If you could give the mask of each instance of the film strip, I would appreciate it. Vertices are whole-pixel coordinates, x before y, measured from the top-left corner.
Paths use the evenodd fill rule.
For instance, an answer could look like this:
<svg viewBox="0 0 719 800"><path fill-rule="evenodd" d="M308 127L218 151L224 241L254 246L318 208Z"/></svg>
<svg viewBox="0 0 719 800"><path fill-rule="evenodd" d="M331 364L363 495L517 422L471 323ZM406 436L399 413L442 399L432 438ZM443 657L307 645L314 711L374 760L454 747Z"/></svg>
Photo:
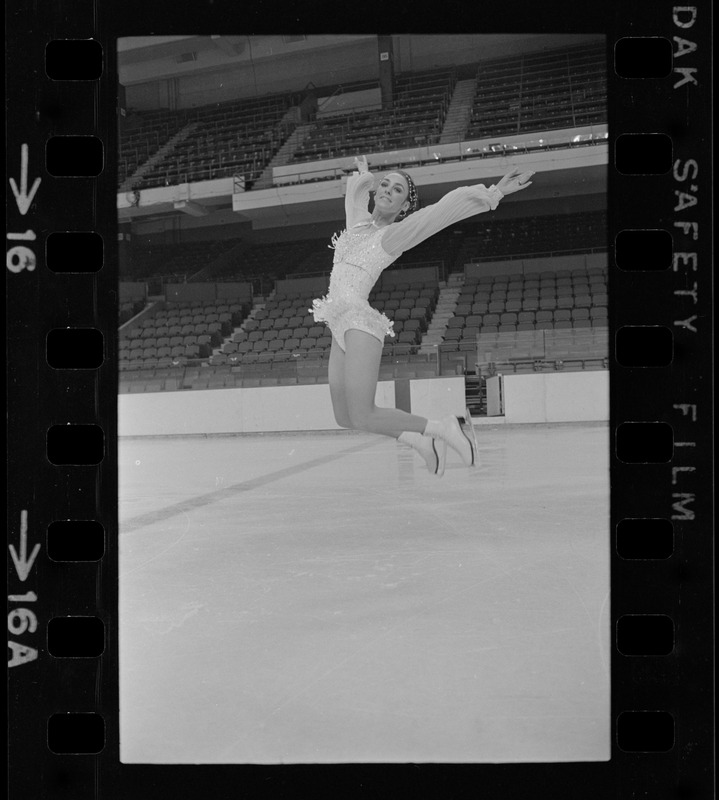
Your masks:
<svg viewBox="0 0 719 800"><path fill-rule="evenodd" d="M611 368L611 485L612 756L608 763L434 766L430 765L332 767L321 778L301 767L175 766L122 765L119 760L117 594L117 231L117 95L116 38L150 32L221 31L243 23L223 2L199 2L180 17L170 4L102 4L59 2L41 10L16 0L8 5L7 73L8 79L6 275L8 363L8 608L10 731L10 798L235 797L241 791L279 797L309 787L335 795L363 786L379 796L387 793L388 776L410 792L462 797L473 787L491 797L525 797L538 786L546 796L592 798L708 798L713 796L713 439L711 83L711 2L622 4L579 9L565 2L521 10L523 30L605 31L609 80L609 213ZM285 19L288 29L303 31L337 23L339 9L314 7L304 15L263 7L260 27ZM497 31L511 30L513 9L504 7L482 23ZM342 8L342 22L372 27L366 18ZM392 10L396 30L408 28L407 9ZM466 24L466 8L455 6L457 25Z"/></svg>

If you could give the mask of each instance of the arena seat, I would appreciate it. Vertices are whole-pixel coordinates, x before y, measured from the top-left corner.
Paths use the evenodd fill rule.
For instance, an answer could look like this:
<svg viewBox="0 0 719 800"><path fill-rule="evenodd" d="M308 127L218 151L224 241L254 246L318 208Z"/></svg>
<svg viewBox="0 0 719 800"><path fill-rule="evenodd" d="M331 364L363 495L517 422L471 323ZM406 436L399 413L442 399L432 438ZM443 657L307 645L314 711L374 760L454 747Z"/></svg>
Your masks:
<svg viewBox="0 0 719 800"><path fill-rule="evenodd" d="M477 88L471 122L466 135L470 138L479 138L523 131L539 131L553 128L592 124L605 119L606 80L602 45L589 45L520 56L506 57L483 62L478 69ZM576 92L578 74L581 74L581 95Z"/></svg>
<svg viewBox="0 0 719 800"><path fill-rule="evenodd" d="M404 331L407 331L415 333L416 341L418 341L424 328L423 327L420 320L413 320L411 319L404 323Z"/></svg>
<svg viewBox="0 0 719 800"><path fill-rule="evenodd" d="M428 308L416 307L410 310L410 319L415 319L420 320L421 323L426 323L428 316Z"/></svg>
<svg viewBox="0 0 719 800"><path fill-rule="evenodd" d="M395 80L395 95L391 108L358 110L315 121L309 134L293 153L294 161L302 161L341 157L359 152L375 152L433 144L438 141L456 79L452 69L435 69L428 71L398 74Z"/></svg>

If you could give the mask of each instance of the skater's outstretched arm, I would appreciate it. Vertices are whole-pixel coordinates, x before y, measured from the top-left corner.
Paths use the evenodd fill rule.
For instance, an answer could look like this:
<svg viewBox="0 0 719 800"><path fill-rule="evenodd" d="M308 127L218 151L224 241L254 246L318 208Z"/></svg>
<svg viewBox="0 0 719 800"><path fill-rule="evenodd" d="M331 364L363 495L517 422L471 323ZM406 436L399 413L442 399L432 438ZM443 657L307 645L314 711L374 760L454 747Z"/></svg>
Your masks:
<svg viewBox="0 0 719 800"><path fill-rule="evenodd" d="M347 181L345 199L346 226L348 230L358 225L369 224L372 218L368 210L369 200L369 193L374 183L374 177L368 170L366 157L355 158L355 164L358 170L350 175Z"/></svg>
<svg viewBox="0 0 719 800"><path fill-rule="evenodd" d="M486 188L483 184L461 187L449 192L436 203L414 212L405 219L388 226L382 237L382 247L387 253L396 257L450 225L477 214L495 209L503 196L525 189L533 183L530 179L535 172L525 172L515 169L505 175L496 186Z"/></svg>

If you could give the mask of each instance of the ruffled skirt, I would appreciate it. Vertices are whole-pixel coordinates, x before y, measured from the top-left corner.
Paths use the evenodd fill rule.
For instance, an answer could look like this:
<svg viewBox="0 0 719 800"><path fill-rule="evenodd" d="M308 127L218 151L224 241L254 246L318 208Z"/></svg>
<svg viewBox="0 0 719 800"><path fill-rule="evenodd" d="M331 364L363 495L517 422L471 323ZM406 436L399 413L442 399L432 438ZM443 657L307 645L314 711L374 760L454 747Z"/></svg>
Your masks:
<svg viewBox="0 0 719 800"><path fill-rule="evenodd" d="M393 324L386 315L371 307L367 301L355 298L338 297L328 295L322 298L313 300L313 306L309 310L313 315L316 322L325 322L333 335L344 352L345 346L344 338L346 330L357 329L369 333L383 343L385 336L394 337Z"/></svg>

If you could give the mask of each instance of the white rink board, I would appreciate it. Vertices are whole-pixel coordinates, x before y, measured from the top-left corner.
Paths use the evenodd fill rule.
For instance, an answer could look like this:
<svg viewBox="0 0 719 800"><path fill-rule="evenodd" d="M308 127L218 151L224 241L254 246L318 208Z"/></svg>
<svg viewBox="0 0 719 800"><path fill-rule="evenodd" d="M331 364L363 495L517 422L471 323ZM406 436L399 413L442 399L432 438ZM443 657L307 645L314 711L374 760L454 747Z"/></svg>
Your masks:
<svg viewBox="0 0 719 800"><path fill-rule="evenodd" d="M180 435L319 430L338 430L333 413L328 384L197 390L120 394L118 403L118 432L120 436ZM460 377L411 380L412 411L422 415L443 416L451 413L460 414L464 411L464 379ZM395 381L383 381L378 384L375 403L384 407L395 407Z"/></svg>
<svg viewBox="0 0 719 800"><path fill-rule="evenodd" d="M504 419L506 423L540 423L609 421L609 373L606 369L579 372L515 375L503 376Z"/></svg>

